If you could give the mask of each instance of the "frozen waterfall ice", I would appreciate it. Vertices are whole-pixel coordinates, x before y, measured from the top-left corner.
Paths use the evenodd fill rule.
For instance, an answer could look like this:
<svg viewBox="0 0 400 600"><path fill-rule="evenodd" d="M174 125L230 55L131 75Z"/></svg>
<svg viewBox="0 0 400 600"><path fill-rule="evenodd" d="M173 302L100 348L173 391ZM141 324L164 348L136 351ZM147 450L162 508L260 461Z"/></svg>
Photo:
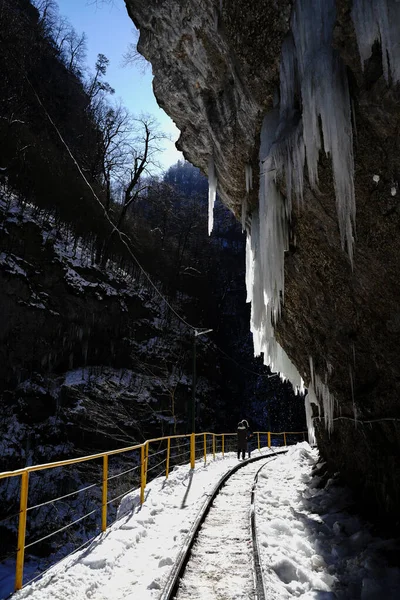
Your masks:
<svg viewBox="0 0 400 600"><path fill-rule="evenodd" d="M304 387L302 378L282 347L277 343L274 333L274 325L279 317L284 294L284 252L288 247L288 210L286 201L277 188L275 180L276 174L275 162L272 150L277 126L279 122L279 111L273 111L264 118L261 134L260 164L259 208L252 213L250 228L247 229L246 253L246 277L247 301L251 303L251 330L253 334L254 351L256 355L263 353L264 363L270 366L272 370L280 373L282 379L289 379L297 391L303 391Z"/></svg>
<svg viewBox="0 0 400 600"><path fill-rule="evenodd" d="M303 201L304 167L307 161L308 177L311 186L317 189L319 155L322 150L331 158L339 228L342 247L346 247L351 261L353 256L353 231L355 216L353 142L351 116L351 104L345 67L338 53L333 47L333 29L336 17L335 0L295 0L291 19L291 32L283 43L280 71L280 105L265 116L261 130L259 208L253 211L248 232L246 266L247 299L252 303L251 324L255 354L264 353L264 361L274 370L289 378L299 390L303 387L302 378L274 337L274 327L279 317L284 297L284 252L288 249L289 227L292 205L292 195L301 205ZM310 384L316 399L322 399L326 427L331 430L334 401L325 382L312 371ZM282 196L275 181L282 177L286 182L286 197ZM246 172L246 189L249 180Z"/></svg>
<svg viewBox="0 0 400 600"><path fill-rule="evenodd" d="M356 213L354 183L352 108L346 68L338 52L334 47L333 32L336 20L336 0L294 0L291 18L291 30L283 42L280 69L280 104L265 116L261 130L259 207L249 215L247 205L241 217L247 231L246 258L247 301L251 301L251 328L253 335L255 354L264 353L264 362L290 380L300 390L303 385L301 377L287 355L275 340L274 327L279 317L284 299L284 254L288 247L288 236L293 197L301 206L303 202L304 168L307 163L308 180L312 188L317 189L319 184L318 164L321 150L331 159L338 222L342 248L346 247L352 265L353 262L353 234ZM376 41L380 42L384 75L387 83L400 82L400 0L353 0L352 15L363 69L365 61L372 55L372 46ZM328 388L329 369L322 378L316 373L311 359L310 364L309 400L305 403L311 432L311 404L318 404L327 430L332 432L335 400ZM276 184L277 179L285 181L285 198ZM250 186L250 175L246 165L246 191ZM373 175L374 182L379 183L379 175ZM391 194L396 194L396 188L392 185Z"/></svg>

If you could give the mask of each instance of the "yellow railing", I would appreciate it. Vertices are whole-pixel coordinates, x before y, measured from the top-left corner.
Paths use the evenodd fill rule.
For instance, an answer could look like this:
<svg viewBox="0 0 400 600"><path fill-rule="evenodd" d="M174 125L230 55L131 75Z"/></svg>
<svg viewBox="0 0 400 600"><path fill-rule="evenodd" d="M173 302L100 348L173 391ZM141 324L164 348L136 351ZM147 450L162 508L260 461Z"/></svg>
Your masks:
<svg viewBox="0 0 400 600"><path fill-rule="evenodd" d="M96 484L90 485L59 497L28 507L29 481L30 473L97 460L102 460L101 491L101 528L103 532L107 529L108 506L137 487L139 482L139 477L134 487L109 500L109 482L124 475L140 470L140 504L145 502L145 490L149 472L152 478L163 475L168 478L171 467L189 462L193 470L196 459L202 459L207 463L207 456L212 454L214 460L217 452L224 456L225 452L236 450L236 433L224 433L218 434L206 432L196 434L178 435L150 439L141 444L97 454L39 465L29 466L22 469L0 473L0 480L16 477L21 477L19 511L18 536L16 562L15 590L21 589L23 585L24 558L26 549L62 531L96 512L94 509L84 516L40 539L26 545L27 512L78 494L96 486ZM253 432L256 437L258 450L266 446L271 447L271 439L275 436L283 436L283 445L287 445L287 435L296 436L302 435L302 440L306 439L306 432ZM110 475L109 462L109 457L134 452L134 458L128 459L134 466L120 473ZM154 459L163 453L166 457L156 464ZM159 448L150 453L150 447L154 447L157 443ZM153 462L149 467L149 455Z"/></svg>

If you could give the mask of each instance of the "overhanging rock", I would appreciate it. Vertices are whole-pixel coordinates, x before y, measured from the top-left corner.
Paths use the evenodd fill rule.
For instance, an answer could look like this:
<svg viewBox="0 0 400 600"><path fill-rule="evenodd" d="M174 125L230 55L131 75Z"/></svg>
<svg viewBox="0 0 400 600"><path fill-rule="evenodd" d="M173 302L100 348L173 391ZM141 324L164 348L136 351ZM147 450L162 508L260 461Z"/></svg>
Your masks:
<svg viewBox="0 0 400 600"><path fill-rule="evenodd" d="M396 511L400 494L399 442L400 434L399 382L400 284L399 260L400 252L399 156L400 98L396 39L400 38L400 4L384 0L372 8L368 0L305 0L288 1L168 0L126 0L128 11L140 31L139 50L153 65L155 97L181 130L179 145L187 159L206 171L212 157L222 201L240 218L245 212L247 229L256 215L262 224L273 197L284 239L267 245L261 241L277 229L275 225L261 235L256 259L264 264L253 276L257 288L266 289L266 279L277 302L259 318L261 347L265 353L266 321L272 317L275 337L311 391L319 448L329 464L374 505L379 504L389 513ZM260 135L263 118L277 110L277 126L268 151L269 170L259 163ZM267 179L274 191L266 193L262 209L258 188ZM289 60L285 77L281 67L282 55L294 60ZM304 175L299 196L299 175ZM351 204L355 196L356 218ZM321 32L321 21L329 28ZM254 187L250 186L250 166Z"/></svg>

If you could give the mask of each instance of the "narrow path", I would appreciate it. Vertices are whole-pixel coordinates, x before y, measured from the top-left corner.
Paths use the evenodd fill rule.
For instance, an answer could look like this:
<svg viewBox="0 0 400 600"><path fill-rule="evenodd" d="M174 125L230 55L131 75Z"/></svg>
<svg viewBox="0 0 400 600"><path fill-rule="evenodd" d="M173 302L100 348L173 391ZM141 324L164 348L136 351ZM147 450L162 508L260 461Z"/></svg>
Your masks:
<svg viewBox="0 0 400 600"><path fill-rule="evenodd" d="M258 461L246 465L230 477L215 499L195 542L190 558L176 595L176 600L254 600L256 596L255 590L252 535L250 522L251 494L255 476L262 464Z"/></svg>

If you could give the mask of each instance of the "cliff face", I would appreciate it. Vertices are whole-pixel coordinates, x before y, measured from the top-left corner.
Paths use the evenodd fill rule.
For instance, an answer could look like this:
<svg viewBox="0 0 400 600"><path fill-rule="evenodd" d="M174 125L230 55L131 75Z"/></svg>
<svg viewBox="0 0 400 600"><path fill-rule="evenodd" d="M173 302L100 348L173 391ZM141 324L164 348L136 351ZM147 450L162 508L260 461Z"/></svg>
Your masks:
<svg viewBox="0 0 400 600"><path fill-rule="evenodd" d="M242 0L232 3L218 3L213 0L191 1L183 2L158 1L149 6L147 2L126 2L129 13L141 33L138 49L153 65L155 94L159 103L177 124L181 132L177 146L183 151L186 158L207 172L210 156L218 167L218 191L225 204L240 216L242 201L245 195L244 165L254 161L258 151L255 143L263 115L272 105L273 92L279 78L279 57L282 40L289 27L290 1L261 3L255 14L251 0Z"/></svg>
<svg viewBox="0 0 400 600"><path fill-rule="evenodd" d="M400 437L399 387L400 375L399 347L400 317L399 255L400 251L399 161L400 91L392 54L375 39L385 35L356 35L352 10L364 8L362 0L336 0L331 43L341 67L349 97L345 108L351 116L343 134L351 140L354 157L355 228L347 230L347 245L354 235L354 265L342 247L337 214L341 196L330 157L319 151L319 184L311 187L306 168L302 202L293 202L288 235L290 240L284 256L285 297L274 333L319 405L313 405L318 446L330 466L361 494L370 508L379 504L388 514L396 512L400 493L399 441ZM207 172L210 158L214 160L220 196L239 219L243 203L248 206L247 219L258 207L260 129L264 117L279 101L281 45L291 28L292 2L187 0L183 5L177 0L165 0L149 3L143 0L126 0L128 11L140 31L139 50L153 65L155 96L182 132L178 143L187 158ZM295 95L293 104L307 136L305 116L306 100ZM399 10L388 3L391 33L400 31ZM287 182L277 177L281 201L288 204ZM245 165L252 165L253 189L246 193ZM327 115L333 110L334 97L328 98ZM364 43L364 69L358 51ZM338 144L338 161L345 148ZM317 25L309 23L309 37Z"/></svg>

